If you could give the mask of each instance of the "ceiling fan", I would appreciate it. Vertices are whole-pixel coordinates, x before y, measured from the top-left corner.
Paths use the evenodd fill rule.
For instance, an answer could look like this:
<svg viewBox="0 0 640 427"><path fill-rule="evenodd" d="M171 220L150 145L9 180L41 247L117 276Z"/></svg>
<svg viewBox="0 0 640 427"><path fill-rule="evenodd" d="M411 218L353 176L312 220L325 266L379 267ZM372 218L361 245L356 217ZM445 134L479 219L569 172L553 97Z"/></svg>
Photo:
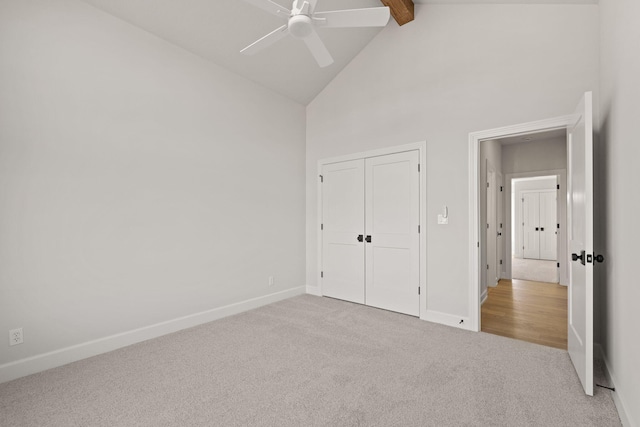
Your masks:
<svg viewBox="0 0 640 427"><path fill-rule="evenodd" d="M284 19L288 22L245 48L240 51L244 54L253 54L271 45L288 35L303 40L321 68L333 64L333 58L316 32L316 28L383 27L388 23L390 15L389 7L380 7L357 9L316 12L315 8L318 0L293 0L292 9L290 10L271 0L244 0L249 3L274 15Z"/></svg>

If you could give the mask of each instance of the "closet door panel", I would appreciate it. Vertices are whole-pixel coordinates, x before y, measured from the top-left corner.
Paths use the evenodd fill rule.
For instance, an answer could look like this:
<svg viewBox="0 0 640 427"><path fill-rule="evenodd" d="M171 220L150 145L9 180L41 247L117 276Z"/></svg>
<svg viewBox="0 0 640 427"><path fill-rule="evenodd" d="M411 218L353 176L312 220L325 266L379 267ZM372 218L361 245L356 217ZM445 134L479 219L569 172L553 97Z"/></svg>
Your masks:
<svg viewBox="0 0 640 427"><path fill-rule="evenodd" d="M364 241L360 242L357 238L364 233L364 159L359 160L336 163L323 166L322 173L323 177L322 192L322 295L363 304L364 300L364 277L365 273L364 258Z"/></svg>
<svg viewBox="0 0 640 427"><path fill-rule="evenodd" d="M365 160L365 219L366 235L371 241L365 243L366 265L365 294L365 303L368 305L412 315L419 316L419 299L418 295L419 279L419 178L418 167L419 155L417 151L401 153L371 158Z"/></svg>

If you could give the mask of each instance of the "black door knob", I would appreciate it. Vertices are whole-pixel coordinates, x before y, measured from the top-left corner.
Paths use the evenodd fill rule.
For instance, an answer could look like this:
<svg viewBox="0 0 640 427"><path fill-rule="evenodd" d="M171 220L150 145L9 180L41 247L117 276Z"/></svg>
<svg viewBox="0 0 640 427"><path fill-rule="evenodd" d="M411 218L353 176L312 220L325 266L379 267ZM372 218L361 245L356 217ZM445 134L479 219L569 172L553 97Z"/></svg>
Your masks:
<svg viewBox="0 0 640 427"><path fill-rule="evenodd" d="M537 227L536 226L535 231L539 231L539 227Z"/></svg>
<svg viewBox="0 0 640 427"><path fill-rule="evenodd" d="M371 243L372 239L370 235L367 235L365 239L367 241L365 242Z"/></svg>
<svg viewBox="0 0 640 427"><path fill-rule="evenodd" d="M600 255L595 255L595 257L594 258L596 262L601 263L605 261L603 260L605 260L603 255L599 254Z"/></svg>
<svg viewBox="0 0 640 427"><path fill-rule="evenodd" d="M584 265L585 265L585 251L581 251L581 253L580 255L573 253L572 254L572 261L576 261L580 260L581 264Z"/></svg>
<svg viewBox="0 0 640 427"><path fill-rule="evenodd" d="M359 234L357 238L358 242L363 242L363 235L361 234L360 236Z"/></svg>
<svg viewBox="0 0 640 427"><path fill-rule="evenodd" d="M541 226L540 231L544 231L544 227L542 227Z"/></svg>

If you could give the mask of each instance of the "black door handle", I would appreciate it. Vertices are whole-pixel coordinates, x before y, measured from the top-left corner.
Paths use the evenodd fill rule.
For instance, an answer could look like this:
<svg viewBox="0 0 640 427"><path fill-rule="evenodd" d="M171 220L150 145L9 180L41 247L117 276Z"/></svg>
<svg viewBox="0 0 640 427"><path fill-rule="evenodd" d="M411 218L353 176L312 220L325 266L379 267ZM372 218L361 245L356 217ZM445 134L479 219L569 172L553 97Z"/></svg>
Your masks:
<svg viewBox="0 0 640 427"><path fill-rule="evenodd" d="M585 265L585 251L581 251L581 254L579 255L572 253L572 261L576 261L580 260L581 264L584 265Z"/></svg>
<svg viewBox="0 0 640 427"><path fill-rule="evenodd" d="M542 227L541 226L540 231L544 231L544 227Z"/></svg>
<svg viewBox="0 0 640 427"><path fill-rule="evenodd" d="M539 231L539 227L537 227L536 226L535 231Z"/></svg>
<svg viewBox="0 0 640 427"><path fill-rule="evenodd" d="M373 238L369 235L367 235L365 239L367 241L365 242L371 243L372 239Z"/></svg>
<svg viewBox="0 0 640 427"><path fill-rule="evenodd" d="M599 263L605 262L603 261L605 260L603 255L599 254L594 256L594 260Z"/></svg>
<svg viewBox="0 0 640 427"><path fill-rule="evenodd" d="M363 236L361 233L357 238L358 242L363 242Z"/></svg>

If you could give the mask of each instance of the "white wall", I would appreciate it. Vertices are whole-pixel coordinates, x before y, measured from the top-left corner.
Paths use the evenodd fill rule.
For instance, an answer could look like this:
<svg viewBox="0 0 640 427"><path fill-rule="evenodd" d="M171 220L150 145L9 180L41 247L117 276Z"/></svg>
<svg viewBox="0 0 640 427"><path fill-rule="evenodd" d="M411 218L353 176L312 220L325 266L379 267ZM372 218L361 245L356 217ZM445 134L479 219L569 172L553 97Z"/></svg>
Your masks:
<svg viewBox="0 0 640 427"><path fill-rule="evenodd" d="M518 143L505 145L503 148L502 167L505 174L546 171L547 170L567 169L567 151L566 138L552 138L543 140Z"/></svg>
<svg viewBox="0 0 640 427"><path fill-rule="evenodd" d="M469 133L568 114L574 110L583 92L598 89L598 7L594 5L521 5L417 4L416 21L400 27L392 23L379 34L307 108L307 285L317 285L316 213L317 159L422 140L427 140L427 261L427 309L435 313L443 313L453 325L469 314L468 234L469 210L468 178ZM437 226L437 215L444 204L450 207L449 226Z"/></svg>
<svg viewBox="0 0 640 427"><path fill-rule="evenodd" d="M304 170L305 108L81 2L70 0L0 1L0 224L0 332L6 338L9 328L24 327L24 344L8 348L4 339L0 347L0 365L15 361L222 306L304 286ZM268 287L269 275L275 276L275 286Z"/></svg>
<svg viewBox="0 0 640 427"><path fill-rule="evenodd" d="M606 259L604 264L597 265L597 294L595 300L600 310L598 318L601 327L600 336L597 340L602 344L610 372L614 378L616 391L613 395L617 405L622 408L629 426L640 426L640 371L638 367L640 359L640 342L638 328L640 322L638 274L638 243L640 239L640 228L637 224L640 201L638 194L640 147L638 140L638 119L640 111L640 57L638 53L638 42L640 38L640 2L633 0L600 0L601 20L601 133L594 158L596 163L596 203L599 231L596 242L596 252L603 253Z"/></svg>

